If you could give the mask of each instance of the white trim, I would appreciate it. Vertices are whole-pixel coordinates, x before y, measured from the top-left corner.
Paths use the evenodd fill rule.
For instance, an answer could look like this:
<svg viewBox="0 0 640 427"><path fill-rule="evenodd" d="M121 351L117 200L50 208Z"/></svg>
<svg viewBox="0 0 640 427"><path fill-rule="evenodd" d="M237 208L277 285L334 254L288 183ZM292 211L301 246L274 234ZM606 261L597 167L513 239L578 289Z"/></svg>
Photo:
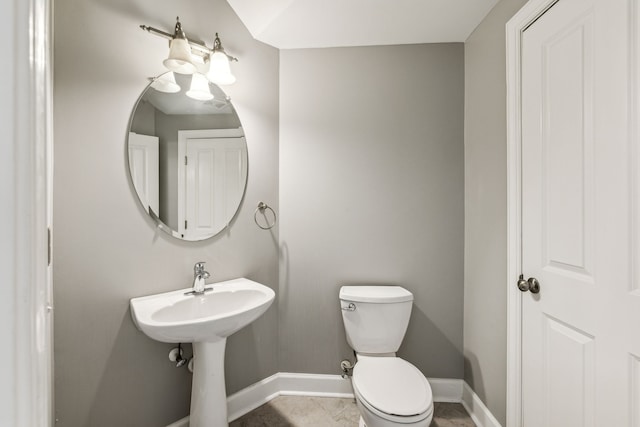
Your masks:
<svg viewBox="0 0 640 427"><path fill-rule="evenodd" d="M522 342L521 329L521 293L514 284L521 273L521 181L520 177L521 169L521 54L522 32L558 0L529 0L511 19L506 25L507 103L507 176L507 236L507 274L506 278L507 294L507 423L508 427L522 427L522 419L521 346Z"/></svg>
<svg viewBox="0 0 640 427"><path fill-rule="evenodd" d="M350 380L345 379L338 375L307 374L301 373L277 373L278 387L280 391L279 395L300 396L333 397L342 398L353 398L353 391Z"/></svg>
<svg viewBox="0 0 640 427"><path fill-rule="evenodd" d="M275 374L235 393L227 398L228 412L228 420L232 421L266 403L281 394L279 387L278 374Z"/></svg>
<svg viewBox="0 0 640 427"><path fill-rule="evenodd" d="M262 405L279 396L304 396L350 398L354 398L351 382L338 375L306 374L301 373L277 373L235 393L227 398L228 408L228 418L230 422L244 415ZM449 379L429 378L435 402L453 402L458 403L462 402L464 381L459 379ZM189 416L173 423L167 427L188 427Z"/></svg>
<svg viewBox="0 0 640 427"><path fill-rule="evenodd" d="M451 379L429 378L428 380L431 386L434 402L440 402L459 403L462 401L464 380L458 379Z"/></svg>
<svg viewBox="0 0 640 427"><path fill-rule="evenodd" d="M5 57L9 58L0 82L0 125L4 138L0 150L0 220L5 227L0 244L0 339L6 348L0 367L0 424L10 426L46 427L52 425L52 350L51 339L52 317L48 307L51 301L50 278L47 263L47 228L49 224L51 137L51 87L51 2L44 0L11 0L0 2L0 47Z"/></svg>
<svg viewBox="0 0 640 427"><path fill-rule="evenodd" d="M467 411L477 427L501 427L501 425L478 396L465 381L463 388L462 400L461 403Z"/></svg>
<svg viewBox="0 0 640 427"><path fill-rule="evenodd" d="M299 374L295 373L277 373L228 397L228 405L229 421L234 420L279 396L309 396L351 398L353 394L350 381L345 379L338 375Z"/></svg>

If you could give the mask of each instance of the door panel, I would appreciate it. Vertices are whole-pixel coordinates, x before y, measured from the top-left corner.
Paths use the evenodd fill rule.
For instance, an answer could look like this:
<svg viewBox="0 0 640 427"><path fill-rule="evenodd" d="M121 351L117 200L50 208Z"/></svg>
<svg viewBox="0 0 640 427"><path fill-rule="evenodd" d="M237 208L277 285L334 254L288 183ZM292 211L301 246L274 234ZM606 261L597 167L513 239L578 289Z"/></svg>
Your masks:
<svg viewBox="0 0 640 427"><path fill-rule="evenodd" d="M633 277L638 274L638 210L637 132L630 132L637 124L637 82L632 80L637 59L637 28L636 0L560 0L531 25L522 35L522 255L523 275L538 278L541 287L540 294L522 293L522 405L524 427L561 427L640 426L639 360L635 355L640 354L640 297Z"/></svg>
<svg viewBox="0 0 640 427"><path fill-rule="evenodd" d="M189 215L190 210L187 210L188 214L186 218L191 219L193 227L196 233L212 234L216 216L215 212L216 208L214 201L216 197L215 190L217 178L215 172L215 151L207 144L201 144L200 141L189 141L187 148L188 155L193 161L193 172L194 176L193 185L187 187L187 203L193 205L192 215ZM189 167L186 171L190 171Z"/></svg>
<svg viewBox="0 0 640 427"><path fill-rule="evenodd" d="M542 98L542 108L545 113L542 118L542 175L545 179L542 198L544 237L543 248L546 252L547 265L568 272L587 274L592 256L592 210L593 190L592 181L593 139L590 127L592 123L592 93L593 89L591 21L588 15L541 45Z"/></svg>
<svg viewBox="0 0 640 427"><path fill-rule="evenodd" d="M594 393L593 375L594 369L594 352L595 348L594 337L569 325L547 316L545 322L543 349L544 359L540 362L544 364L543 393L542 397L546 399L547 413L545 425L560 426L584 426L593 425L594 413L593 399Z"/></svg>

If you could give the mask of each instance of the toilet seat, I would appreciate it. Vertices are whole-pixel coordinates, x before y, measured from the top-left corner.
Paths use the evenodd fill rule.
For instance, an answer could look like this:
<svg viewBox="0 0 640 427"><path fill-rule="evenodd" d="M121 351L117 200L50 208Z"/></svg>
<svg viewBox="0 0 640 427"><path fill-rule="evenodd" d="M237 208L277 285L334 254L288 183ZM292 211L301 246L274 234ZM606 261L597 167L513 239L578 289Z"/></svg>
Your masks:
<svg viewBox="0 0 640 427"><path fill-rule="evenodd" d="M354 387L354 391L357 399L370 413L382 419L390 422L394 425L403 424L409 424L413 425L432 417L433 413L433 405L431 405L427 411L421 414L413 416L397 416L386 413L379 410L374 407L364 399L355 386Z"/></svg>
<svg viewBox="0 0 640 427"><path fill-rule="evenodd" d="M432 414L433 410L433 400L431 388L426 378L414 365L398 357L376 357L359 355L355 365L352 378L354 391L364 406L379 416L393 422L403 424L419 422Z"/></svg>

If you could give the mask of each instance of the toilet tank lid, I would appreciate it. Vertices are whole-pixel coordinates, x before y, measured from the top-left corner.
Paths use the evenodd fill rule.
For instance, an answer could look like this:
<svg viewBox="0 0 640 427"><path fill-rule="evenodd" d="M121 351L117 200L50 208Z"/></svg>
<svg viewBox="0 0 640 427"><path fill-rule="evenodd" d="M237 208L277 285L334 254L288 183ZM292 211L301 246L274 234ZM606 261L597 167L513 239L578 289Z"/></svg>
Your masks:
<svg viewBox="0 0 640 427"><path fill-rule="evenodd" d="M339 297L341 300L358 302L379 303L391 303L413 301L413 294L409 291L399 286L342 286L340 290Z"/></svg>

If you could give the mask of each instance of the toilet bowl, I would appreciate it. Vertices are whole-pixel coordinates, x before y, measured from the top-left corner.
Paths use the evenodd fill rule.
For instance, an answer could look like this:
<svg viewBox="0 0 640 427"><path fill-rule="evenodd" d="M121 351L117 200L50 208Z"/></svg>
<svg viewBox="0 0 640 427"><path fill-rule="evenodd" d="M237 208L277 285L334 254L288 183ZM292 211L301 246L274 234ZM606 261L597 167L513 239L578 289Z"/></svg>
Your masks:
<svg viewBox="0 0 640 427"><path fill-rule="evenodd" d="M408 325L413 299L411 292L399 286L343 286L340 291L340 299L347 340L356 353L357 360L353 370L352 383L357 405L361 415L360 426L373 427L428 427L433 417L433 400L432 391L428 381L421 371L412 364L396 356L396 352L400 346Z"/></svg>
<svg viewBox="0 0 640 427"><path fill-rule="evenodd" d="M433 416L433 401L431 388L426 378L414 365L398 357L369 357L360 355L354 368L352 382L357 404L366 427L389 427L398 426L429 427Z"/></svg>

